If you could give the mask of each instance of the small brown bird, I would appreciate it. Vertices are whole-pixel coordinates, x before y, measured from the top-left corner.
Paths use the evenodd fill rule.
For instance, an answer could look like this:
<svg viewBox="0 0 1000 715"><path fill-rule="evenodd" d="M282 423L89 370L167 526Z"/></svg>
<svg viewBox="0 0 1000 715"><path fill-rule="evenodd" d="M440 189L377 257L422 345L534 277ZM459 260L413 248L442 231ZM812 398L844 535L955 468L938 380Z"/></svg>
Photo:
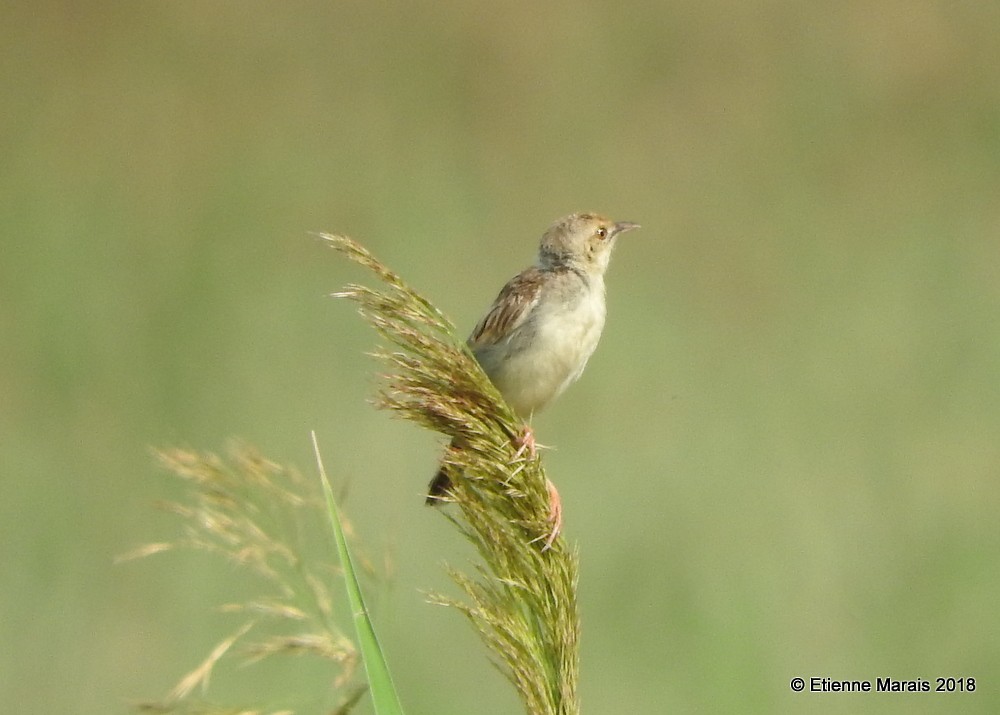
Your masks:
<svg viewBox="0 0 1000 715"><path fill-rule="evenodd" d="M534 413L540 411L580 377L600 338L606 315L604 276L618 235L640 226L631 222L615 222L596 214L579 212L556 221L542 236L536 263L513 278L506 284L468 339L468 345L488 376L517 415L529 423ZM561 529L561 502L557 491L550 481L550 519L554 525L543 549L549 548ZM447 493L452 484L443 470L439 470L429 485L427 504L438 503ZM535 442L531 426L525 426L520 447L534 454Z"/></svg>

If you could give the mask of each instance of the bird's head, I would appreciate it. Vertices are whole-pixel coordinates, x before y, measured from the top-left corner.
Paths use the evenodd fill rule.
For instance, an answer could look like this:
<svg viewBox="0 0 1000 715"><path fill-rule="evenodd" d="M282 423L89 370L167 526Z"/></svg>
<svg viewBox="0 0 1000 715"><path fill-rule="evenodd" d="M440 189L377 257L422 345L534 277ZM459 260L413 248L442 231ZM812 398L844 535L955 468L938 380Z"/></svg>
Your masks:
<svg viewBox="0 0 1000 715"><path fill-rule="evenodd" d="M539 253L539 263L544 267L562 265L567 265L579 268L591 275L602 275L607 268L612 250L619 235L640 226L634 222L614 222L603 216L592 213L577 213L565 217L552 224L542 237Z"/></svg>

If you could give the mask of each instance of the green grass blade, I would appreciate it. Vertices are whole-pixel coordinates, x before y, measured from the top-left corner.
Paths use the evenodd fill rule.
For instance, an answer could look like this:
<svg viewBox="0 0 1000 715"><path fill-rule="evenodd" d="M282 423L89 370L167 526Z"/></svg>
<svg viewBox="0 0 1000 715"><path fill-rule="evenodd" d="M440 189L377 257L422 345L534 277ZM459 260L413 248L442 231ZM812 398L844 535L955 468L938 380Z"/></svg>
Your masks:
<svg viewBox="0 0 1000 715"><path fill-rule="evenodd" d="M312 441L340 561L343 569L344 580L358 638L359 648L362 655L375 711L379 715L402 715L403 713L386 661L367 611L340 520L339 513L328 478L322 463L316 436L313 431Z"/></svg>

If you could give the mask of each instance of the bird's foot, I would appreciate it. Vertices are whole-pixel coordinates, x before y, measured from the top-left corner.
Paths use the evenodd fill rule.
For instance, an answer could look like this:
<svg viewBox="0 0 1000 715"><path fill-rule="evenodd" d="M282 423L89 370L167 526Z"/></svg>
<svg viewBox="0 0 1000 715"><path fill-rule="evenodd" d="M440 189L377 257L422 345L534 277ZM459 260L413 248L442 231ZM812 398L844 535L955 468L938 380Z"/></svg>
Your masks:
<svg viewBox="0 0 1000 715"><path fill-rule="evenodd" d="M562 530L562 509L560 496L555 486L548 478L545 482L549 492L549 512L547 520L551 527L550 532L543 537L539 537L534 541L545 539L542 552L549 550L557 537L559 536Z"/></svg>
<svg viewBox="0 0 1000 715"><path fill-rule="evenodd" d="M525 425L521 433L516 437L514 441L517 446L517 450L514 455L514 462L523 458L531 459L535 458L539 449L548 449L549 447L536 441L533 430L529 425Z"/></svg>
<svg viewBox="0 0 1000 715"><path fill-rule="evenodd" d="M515 444L517 444L518 448L514 456L515 461L520 459L526 455L530 458L535 458L537 451L537 446L533 431L530 426L525 425L522 432L515 440Z"/></svg>

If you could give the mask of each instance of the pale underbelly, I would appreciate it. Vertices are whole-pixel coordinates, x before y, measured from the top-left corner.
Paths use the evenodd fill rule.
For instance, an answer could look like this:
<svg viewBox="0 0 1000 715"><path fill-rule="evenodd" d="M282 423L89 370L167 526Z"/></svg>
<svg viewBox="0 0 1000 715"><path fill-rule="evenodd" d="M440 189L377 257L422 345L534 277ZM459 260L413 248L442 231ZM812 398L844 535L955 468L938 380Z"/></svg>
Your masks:
<svg viewBox="0 0 1000 715"><path fill-rule="evenodd" d="M499 350L504 354L482 355L480 360L492 380L513 410L521 417L526 418L542 409L579 378L596 346L599 335L599 330L584 330L577 336L556 336L547 340L537 336L530 347L515 351L494 345L491 350Z"/></svg>

